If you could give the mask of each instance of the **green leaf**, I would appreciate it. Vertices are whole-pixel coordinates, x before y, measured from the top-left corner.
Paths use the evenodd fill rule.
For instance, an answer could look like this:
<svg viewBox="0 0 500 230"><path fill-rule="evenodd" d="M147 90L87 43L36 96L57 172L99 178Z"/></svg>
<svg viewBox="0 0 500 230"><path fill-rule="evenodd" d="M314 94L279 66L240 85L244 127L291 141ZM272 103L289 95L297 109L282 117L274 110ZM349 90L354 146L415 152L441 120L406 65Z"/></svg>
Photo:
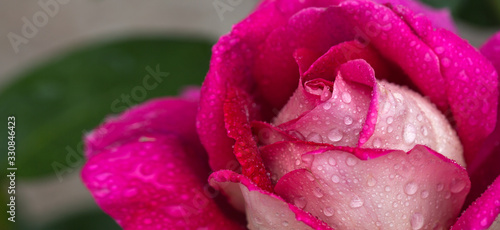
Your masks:
<svg viewBox="0 0 500 230"><path fill-rule="evenodd" d="M0 150L5 151L7 147L7 116L16 116L15 132L17 176L22 178L52 175L63 176L77 171L84 161L82 154L82 135L97 126L107 115L121 112L132 105L141 103L151 98L177 94L182 87L188 85L200 85L208 69L212 42L177 38L129 38L129 39L96 44L69 53L49 61L20 76L17 81L5 88L0 94L0 121L3 131L0 130ZM1 165L7 166L6 157L2 157L0 161Z"/></svg>
<svg viewBox="0 0 500 230"><path fill-rule="evenodd" d="M485 0L479 1L457 0L420 0L427 4L436 8L448 8L452 13L455 19L463 21L481 26L500 26L500 0Z"/></svg>

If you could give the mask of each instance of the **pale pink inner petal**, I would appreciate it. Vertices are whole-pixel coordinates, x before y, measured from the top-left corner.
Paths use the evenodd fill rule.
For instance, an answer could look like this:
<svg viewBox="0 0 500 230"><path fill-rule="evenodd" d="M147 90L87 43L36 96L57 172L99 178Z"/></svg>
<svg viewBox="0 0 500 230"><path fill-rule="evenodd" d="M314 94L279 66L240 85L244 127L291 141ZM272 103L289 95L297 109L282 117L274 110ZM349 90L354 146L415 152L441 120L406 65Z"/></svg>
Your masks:
<svg viewBox="0 0 500 230"><path fill-rule="evenodd" d="M381 82L377 85L379 94L378 115L374 133L362 147L369 148L396 149L406 151L411 149L418 144L425 145L431 148L447 157L456 161L461 165L465 166L462 147L456 134L447 120L433 104L418 94L404 87L399 86L386 82Z"/></svg>
<svg viewBox="0 0 500 230"><path fill-rule="evenodd" d="M318 217L336 230L349 229L426 229L447 228L452 224L459 213L466 195L471 187L465 169L423 146L418 146L408 153L401 151L394 151L378 158L367 160L361 160L350 153L336 150L332 150L320 153L309 153L312 162L309 167L293 171L287 174L278 181L274 191L288 201Z"/></svg>
<svg viewBox="0 0 500 230"><path fill-rule="evenodd" d="M354 82L345 81L343 77L338 75L333 86L333 92L318 91L317 94L328 96L321 97L323 102L313 109L305 114L294 122L286 123L279 127L286 130L293 130L300 133L308 141L319 143L326 143L344 146L349 146L353 147L357 145L359 138L359 134L362 130L370 102L370 88ZM318 79L307 81L312 84ZM311 89L312 87L306 84L306 89Z"/></svg>
<svg viewBox="0 0 500 230"><path fill-rule="evenodd" d="M239 188L244 199L248 225L247 227L252 230L257 229L302 229L306 230L311 229L331 229L326 224L307 213L284 201L279 197L273 194L260 189L244 176L227 170L215 172L209 179L211 186L228 194L227 190L230 189L230 193L234 194L235 186Z"/></svg>

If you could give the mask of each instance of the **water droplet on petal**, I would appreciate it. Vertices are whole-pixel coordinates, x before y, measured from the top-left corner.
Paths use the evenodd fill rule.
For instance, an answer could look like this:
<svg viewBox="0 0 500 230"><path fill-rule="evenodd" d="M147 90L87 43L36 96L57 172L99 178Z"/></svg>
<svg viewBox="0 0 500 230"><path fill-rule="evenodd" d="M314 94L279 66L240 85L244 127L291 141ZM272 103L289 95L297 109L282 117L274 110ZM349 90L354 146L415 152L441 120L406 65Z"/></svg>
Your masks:
<svg viewBox="0 0 500 230"><path fill-rule="evenodd" d="M328 134L328 139L333 142L337 142L341 140L343 137L343 133L338 129L335 129L331 130Z"/></svg>
<svg viewBox="0 0 500 230"><path fill-rule="evenodd" d="M453 193L458 193L464 190L465 186L466 186L466 182L460 179L456 178L454 178L451 183L450 186L450 191Z"/></svg>
<svg viewBox="0 0 500 230"><path fill-rule="evenodd" d="M298 197L294 199L294 202L295 206L301 209L302 209L306 206L307 202L305 197Z"/></svg>
<svg viewBox="0 0 500 230"><path fill-rule="evenodd" d="M313 190L313 194L318 198L320 198L324 196L320 188L316 188L314 189Z"/></svg>
<svg viewBox="0 0 500 230"><path fill-rule="evenodd" d="M339 176L335 175L333 175L331 179L333 181L331 182L338 183L340 182L340 180Z"/></svg>
<svg viewBox="0 0 500 230"><path fill-rule="evenodd" d="M376 137L373 141L373 147L376 148L380 148L382 144L381 139L377 137L377 139Z"/></svg>
<svg viewBox="0 0 500 230"><path fill-rule="evenodd" d="M350 94L347 92L343 92L341 96L343 102L348 104L350 103L352 99Z"/></svg>
<svg viewBox="0 0 500 230"><path fill-rule="evenodd" d="M323 104L323 109L328 110L332 107L331 103L327 102L326 102L324 103Z"/></svg>
<svg viewBox="0 0 500 230"><path fill-rule="evenodd" d="M346 162L347 165L349 166L353 166L357 164L358 162L358 160L352 157L347 157Z"/></svg>
<svg viewBox="0 0 500 230"><path fill-rule="evenodd" d="M328 217L333 216L334 212L333 208L329 207L326 207L323 211L324 215Z"/></svg>
<svg viewBox="0 0 500 230"><path fill-rule="evenodd" d="M362 206L363 206L364 202L359 196L354 196L351 200L349 206L350 204L350 207L354 208L358 208Z"/></svg>
<svg viewBox="0 0 500 230"><path fill-rule="evenodd" d="M426 198L429 196L429 192L427 190L423 190L421 193L421 197L425 199Z"/></svg>
<svg viewBox="0 0 500 230"><path fill-rule="evenodd" d="M347 125L351 125L353 123L353 119L349 116L345 116L344 119L344 123Z"/></svg>
<svg viewBox="0 0 500 230"><path fill-rule="evenodd" d="M437 191L442 191L444 189L444 185L442 183L438 183L437 186Z"/></svg>
<svg viewBox="0 0 500 230"><path fill-rule="evenodd" d="M335 166L337 163L335 159L336 158L331 157L328 159L328 163L332 166Z"/></svg>
<svg viewBox="0 0 500 230"><path fill-rule="evenodd" d="M411 182L407 184L406 183L404 190L406 194L411 195L415 194L416 193L418 189L418 185L416 183L412 182Z"/></svg>
<svg viewBox="0 0 500 230"><path fill-rule="evenodd" d="M415 127L411 124L407 124L404 129L403 137L405 142L408 144L412 144L415 141L416 137L416 131Z"/></svg>
<svg viewBox="0 0 500 230"><path fill-rule="evenodd" d="M393 118L394 117L390 116L389 117L388 116L386 120L387 124L392 124L393 122Z"/></svg>
<svg viewBox="0 0 500 230"><path fill-rule="evenodd" d="M302 161L305 163L311 163L313 160L314 156L310 154L305 154L301 156Z"/></svg>
<svg viewBox="0 0 500 230"><path fill-rule="evenodd" d="M290 224L286 221L283 221L282 224L285 228L286 227Z"/></svg>
<svg viewBox="0 0 500 230"><path fill-rule="evenodd" d="M322 138L320 134L319 136L319 134L315 132L311 132L307 137L307 141L318 143L323 143L323 139Z"/></svg>
<svg viewBox="0 0 500 230"><path fill-rule="evenodd" d="M424 225L424 218L422 214L420 213L414 213L412 216L411 220L410 218L410 223L413 230L417 230L421 229Z"/></svg>
<svg viewBox="0 0 500 230"><path fill-rule="evenodd" d="M375 186L377 182L375 178L371 176L370 176L367 181L367 185L371 187Z"/></svg>

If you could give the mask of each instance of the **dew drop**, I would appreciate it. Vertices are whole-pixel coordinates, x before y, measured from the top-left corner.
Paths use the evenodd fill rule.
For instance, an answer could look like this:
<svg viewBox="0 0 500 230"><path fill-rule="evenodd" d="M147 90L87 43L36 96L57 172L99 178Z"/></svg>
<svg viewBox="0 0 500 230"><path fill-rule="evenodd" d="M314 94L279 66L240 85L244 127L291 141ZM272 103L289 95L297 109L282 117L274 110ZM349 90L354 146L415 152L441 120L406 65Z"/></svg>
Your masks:
<svg viewBox="0 0 500 230"><path fill-rule="evenodd" d="M323 139L322 138L320 134L319 136L319 134L315 132L311 132L307 137L307 141L318 143L323 143Z"/></svg>
<svg viewBox="0 0 500 230"><path fill-rule="evenodd" d="M341 140L343 137L343 135L341 131L337 129L332 129L328 134L328 139L333 142L337 142Z"/></svg>
<svg viewBox="0 0 500 230"><path fill-rule="evenodd" d="M354 208L358 208L362 206L363 206L364 202L360 197L356 196L354 196L351 200L349 206L350 204L350 207Z"/></svg>
<svg viewBox="0 0 500 230"><path fill-rule="evenodd" d="M320 198L324 196L320 188L316 188L314 189L313 190L313 194L318 198Z"/></svg>
<svg viewBox="0 0 500 230"><path fill-rule="evenodd" d="M348 104L350 103L352 99L350 94L347 92L343 92L341 96L343 102Z"/></svg>
<svg viewBox="0 0 500 230"><path fill-rule="evenodd" d="M415 127L411 124L407 124L405 127L403 135L404 140L407 144L411 144L415 141L416 137L416 131Z"/></svg>
<svg viewBox="0 0 500 230"><path fill-rule="evenodd" d="M331 179L333 181L331 182L338 183L340 182L340 180L339 176L335 175L333 175Z"/></svg>
<svg viewBox="0 0 500 230"><path fill-rule="evenodd" d="M299 132L295 130L291 130L290 132L289 130L289 135L290 135L297 138L297 139L301 140L305 140L304 136Z"/></svg>
<svg viewBox="0 0 500 230"><path fill-rule="evenodd" d="M326 102L324 103L323 104L323 109L328 110L332 107L331 103L327 102Z"/></svg>
<svg viewBox="0 0 500 230"><path fill-rule="evenodd" d="M423 116L420 114L418 114L417 117L416 117L418 121L422 121L423 120Z"/></svg>
<svg viewBox="0 0 500 230"><path fill-rule="evenodd" d="M353 123L353 119L349 116L345 116L344 119L345 126L346 125L351 125Z"/></svg>
<svg viewBox="0 0 500 230"><path fill-rule="evenodd" d="M358 162L355 158L351 157L347 157L346 162L347 165L349 166L353 166L357 164Z"/></svg>
<svg viewBox="0 0 500 230"><path fill-rule="evenodd" d="M302 155L301 158L303 162L307 164L312 162L314 157L313 155L309 154L304 154L306 155Z"/></svg>
<svg viewBox="0 0 500 230"><path fill-rule="evenodd" d="M480 221L480 225L484 227L488 224L488 220L486 216L485 218L484 218Z"/></svg>
<svg viewBox="0 0 500 230"><path fill-rule="evenodd" d="M444 189L444 185L442 183L438 183L437 186L437 191L442 191Z"/></svg>
<svg viewBox="0 0 500 230"><path fill-rule="evenodd" d="M377 137L377 139L376 137L373 141L373 147L376 148L380 148L382 144L381 139Z"/></svg>
<svg viewBox="0 0 500 230"><path fill-rule="evenodd" d="M421 197L425 199L425 198L429 197L429 192L427 190L423 190L421 193Z"/></svg>
<svg viewBox="0 0 500 230"><path fill-rule="evenodd" d="M465 181L461 180L462 179L454 178L456 179L452 179L450 186L450 191L453 193L458 193L464 190L464 189L466 185Z"/></svg>
<svg viewBox="0 0 500 230"><path fill-rule="evenodd" d="M370 176L367 181L367 185L371 187L375 186L377 182L375 178L371 176Z"/></svg>
<svg viewBox="0 0 500 230"><path fill-rule="evenodd" d="M444 48L442 47L437 47L436 46L435 51L437 54L442 54L444 52Z"/></svg>
<svg viewBox="0 0 500 230"><path fill-rule="evenodd" d="M330 157L328 160L329 165L334 166L337 164L337 163L335 159L336 158Z"/></svg>
<svg viewBox="0 0 500 230"><path fill-rule="evenodd" d="M407 184L406 183L404 190L405 193L409 195L412 195L416 193L418 189L418 185L416 183L412 182L411 182Z"/></svg>
<svg viewBox="0 0 500 230"><path fill-rule="evenodd" d="M424 136L427 136L428 135L428 131L426 127L424 126L422 126L421 131Z"/></svg>
<svg viewBox="0 0 500 230"><path fill-rule="evenodd" d="M323 212L325 216L329 217L333 216L334 212L333 208L329 207L325 207L327 208L324 208Z"/></svg>
<svg viewBox="0 0 500 230"><path fill-rule="evenodd" d="M301 209L302 209L306 206L307 202L305 197L298 197L294 199L294 202L295 206Z"/></svg>
<svg viewBox="0 0 500 230"><path fill-rule="evenodd" d="M387 124L392 124L393 122L393 118L394 117L390 116L386 119Z"/></svg>
<svg viewBox="0 0 500 230"><path fill-rule="evenodd" d="M421 229L424 225L424 218L422 214L420 213L414 213L410 221L411 226L413 230L417 230Z"/></svg>
<svg viewBox="0 0 500 230"><path fill-rule="evenodd" d="M444 67L449 67L450 65L450 60L447 58L443 58L441 62Z"/></svg>
<svg viewBox="0 0 500 230"><path fill-rule="evenodd" d="M286 227L290 224L286 221L283 221L282 224L285 228Z"/></svg>

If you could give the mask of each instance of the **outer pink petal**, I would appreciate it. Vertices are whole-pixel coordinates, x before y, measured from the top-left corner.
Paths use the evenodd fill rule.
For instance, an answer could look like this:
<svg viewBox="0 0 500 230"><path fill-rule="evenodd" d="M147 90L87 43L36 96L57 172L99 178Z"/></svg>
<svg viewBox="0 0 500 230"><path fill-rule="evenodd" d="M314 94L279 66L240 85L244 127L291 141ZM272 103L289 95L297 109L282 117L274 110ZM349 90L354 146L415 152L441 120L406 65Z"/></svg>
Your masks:
<svg viewBox="0 0 500 230"><path fill-rule="evenodd" d="M306 72L302 75L302 80L305 81L317 78L321 78L333 81L340 66L349 61L357 59L364 59L374 69L377 79L388 79L389 81L404 85L408 85L411 84L402 73L400 69L392 63L383 57L371 46L368 41L361 42L357 40L353 40L337 44L331 48L314 62ZM361 37L356 37L356 39L364 39ZM360 32L358 28L353 30Z"/></svg>
<svg viewBox="0 0 500 230"><path fill-rule="evenodd" d="M277 28L286 24L289 18L298 11L306 7L328 5L333 1L319 0L291 0L283 1L264 1L255 12L234 27L230 34L223 36L213 48L213 54L209 72L203 84L201 95L200 110L197 119L197 128L202 143L210 156L209 161L212 170L225 169L230 168L235 159L231 147L235 141L228 137L225 128L222 108L226 93L226 86L234 86L251 92L255 85L257 76L254 70L254 61L257 57L257 52L261 43L263 43L270 33ZM287 89L284 83L277 89L293 92L293 89ZM263 114L270 119L273 113ZM266 111L272 111L271 107L266 107ZM282 95L286 99L290 95Z"/></svg>
<svg viewBox="0 0 500 230"><path fill-rule="evenodd" d="M165 98L152 100L139 106L134 107L120 115L108 117L104 123L90 133L85 137L86 145L86 156L90 157L107 148L118 146L142 135L159 133L166 134L173 134L178 135L181 140L187 144L202 152L203 148L200 143L196 130L194 120L197 112L198 98L194 97L198 90L191 90L187 91L183 98L173 100Z"/></svg>
<svg viewBox="0 0 500 230"><path fill-rule="evenodd" d="M457 31L456 27L453 21L453 19L448 9L434 9L416 0L374 0L382 4L402 5L408 8L418 14L422 14L429 19L432 23L434 27L446 29L456 33Z"/></svg>
<svg viewBox="0 0 500 230"><path fill-rule="evenodd" d="M370 1L361 0L345 1L340 5L343 12L350 23L352 28L358 28L360 36L379 51L383 56L399 65L418 89L440 108L444 110L448 108L446 93L443 89L445 82L440 72L440 66L437 57L429 47L417 37L409 26L395 13L390 9L384 6Z"/></svg>
<svg viewBox="0 0 500 230"><path fill-rule="evenodd" d="M345 20L337 7L331 7L327 8L308 8L301 11L296 14L289 20L287 24L274 30L267 38L258 51L259 55L255 63L255 76L257 83L265 101L269 102L272 108L279 108L285 104L290 96L295 90L299 80L299 69L294 59L294 52L298 49L308 49L318 53L324 53L332 46L341 42L354 39L354 33ZM278 90L275 85L280 85Z"/></svg>
<svg viewBox="0 0 500 230"><path fill-rule="evenodd" d="M241 174L226 170L216 172L210 176L209 182L214 187L224 192L229 190L233 196L243 196L245 201L245 205L249 229L307 229L326 230L331 229L328 225L317 219L308 213L301 210L295 206L284 201L279 197L272 193L262 190ZM234 193L234 189L239 187L240 191L239 195Z"/></svg>
<svg viewBox="0 0 500 230"><path fill-rule="evenodd" d="M412 28L422 41L426 43L433 51L430 56L437 57L440 65L440 69L446 83L438 86L445 89L447 100L457 126L457 131L464 146L466 161L472 164L481 145L488 136L494 129L497 118L498 92L498 74L490 62L473 47L464 40L449 31L442 29L436 29L431 26L429 21L424 17L417 15L403 7L395 7L393 10Z"/></svg>
<svg viewBox="0 0 500 230"><path fill-rule="evenodd" d="M498 167L498 162L500 162L500 113L497 113L497 122L495 130L493 132L484 143L473 164L468 165L468 169L472 183L472 187L466 204L469 204L482 194L500 173L500 167ZM497 33L482 46L480 50L482 54L490 60L498 72L500 71L500 33Z"/></svg>
<svg viewBox="0 0 500 230"><path fill-rule="evenodd" d="M454 230L468 230L472 229L476 230L491 229L498 229L499 225L500 203L500 177L498 177L482 195L470 206L467 209L461 216L456 223L452 228ZM492 223L495 221L497 223Z"/></svg>
<svg viewBox="0 0 500 230"><path fill-rule="evenodd" d="M208 169L204 162L196 158L193 148L188 147L174 134L144 134L139 137L132 139L126 144L109 148L91 157L82 170L82 179L102 209L117 221L119 225L128 230L149 229L243 229L238 223L227 218L213 199L214 197L204 179Z"/></svg>
<svg viewBox="0 0 500 230"><path fill-rule="evenodd" d="M309 167L290 172L280 179L275 188L276 193L284 197L289 202L300 200L300 207L323 220L335 229L389 229L393 228L404 229L435 229L441 227L447 228L452 224L459 213L466 195L470 187L470 183L465 169L423 146L418 146L407 154L402 151L394 151L374 159L366 160L360 160L351 153L337 150L305 154L312 159Z"/></svg>

